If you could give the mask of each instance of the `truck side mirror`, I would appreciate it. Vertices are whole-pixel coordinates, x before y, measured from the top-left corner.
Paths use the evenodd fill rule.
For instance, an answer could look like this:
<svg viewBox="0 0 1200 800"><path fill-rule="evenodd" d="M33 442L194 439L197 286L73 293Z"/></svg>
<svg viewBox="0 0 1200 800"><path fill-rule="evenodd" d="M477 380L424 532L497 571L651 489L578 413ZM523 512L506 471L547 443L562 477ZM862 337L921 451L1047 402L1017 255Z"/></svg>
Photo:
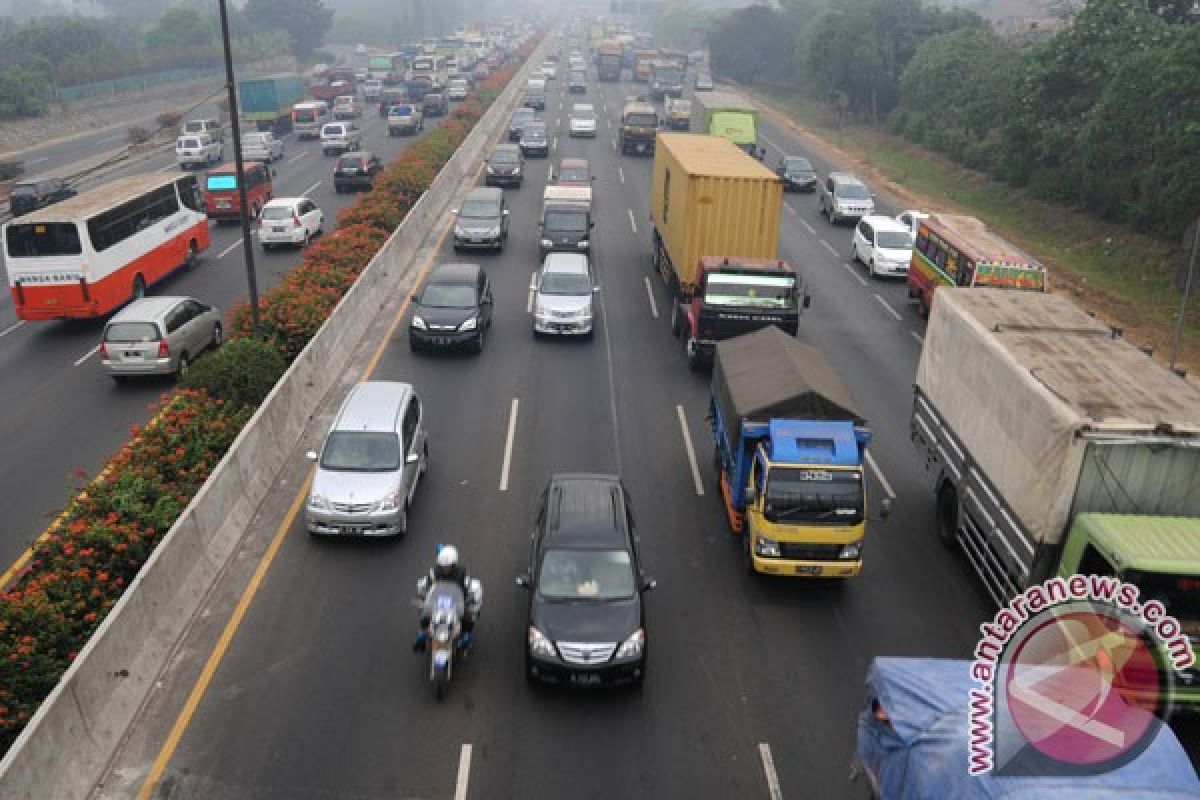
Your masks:
<svg viewBox="0 0 1200 800"><path fill-rule="evenodd" d="M527 573L516 577L515 583L517 587L524 589L529 589L531 585L530 578Z"/></svg>
<svg viewBox="0 0 1200 800"><path fill-rule="evenodd" d="M889 496L882 499L880 507L880 519L885 520L889 517L893 509L892 499Z"/></svg>

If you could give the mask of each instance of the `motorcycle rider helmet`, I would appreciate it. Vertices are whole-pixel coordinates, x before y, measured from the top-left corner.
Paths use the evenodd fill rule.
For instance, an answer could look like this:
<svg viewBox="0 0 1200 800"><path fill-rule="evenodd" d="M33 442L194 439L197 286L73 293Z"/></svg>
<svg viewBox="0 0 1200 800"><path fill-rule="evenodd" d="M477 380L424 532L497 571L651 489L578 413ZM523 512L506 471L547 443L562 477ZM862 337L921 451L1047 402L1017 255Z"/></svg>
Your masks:
<svg viewBox="0 0 1200 800"><path fill-rule="evenodd" d="M453 579L456 575L458 568L458 553L456 547L450 545L442 547L438 552L436 559L436 572L439 579Z"/></svg>

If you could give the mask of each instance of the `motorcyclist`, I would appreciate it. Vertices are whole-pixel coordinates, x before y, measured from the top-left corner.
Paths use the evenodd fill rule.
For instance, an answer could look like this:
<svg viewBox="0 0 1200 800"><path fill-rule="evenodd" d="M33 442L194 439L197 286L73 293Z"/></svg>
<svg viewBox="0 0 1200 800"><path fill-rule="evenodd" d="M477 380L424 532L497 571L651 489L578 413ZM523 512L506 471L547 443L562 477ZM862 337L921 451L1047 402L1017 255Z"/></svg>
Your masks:
<svg viewBox="0 0 1200 800"><path fill-rule="evenodd" d="M413 647L414 652L424 652L428 642L428 630L431 620L431 612L426 601L429 594L436 584L442 582L448 582L460 587L465 601L465 612L462 616L459 646L464 649L470 644L480 601L475 597L481 590L473 590L472 584L478 585L478 581L472 581L464 565L460 563L457 548L452 545L439 546L434 566L430 568L428 574L420 578L417 583L417 596L420 606L418 631Z"/></svg>

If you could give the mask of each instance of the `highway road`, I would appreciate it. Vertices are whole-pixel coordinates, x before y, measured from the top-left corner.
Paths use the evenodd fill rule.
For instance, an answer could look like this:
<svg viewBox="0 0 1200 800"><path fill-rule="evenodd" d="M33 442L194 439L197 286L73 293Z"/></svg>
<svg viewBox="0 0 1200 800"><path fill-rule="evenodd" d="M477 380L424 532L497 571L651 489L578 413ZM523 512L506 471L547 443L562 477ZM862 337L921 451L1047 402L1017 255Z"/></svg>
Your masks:
<svg viewBox="0 0 1200 800"><path fill-rule="evenodd" d="M148 421L148 408L171 384L165 380L146 380L117 386L100 368L96 352L104 320L28 323L17 320L11 296L6 290L0 297L0 406L6 410L0 419L0 481L6 513L0 531L0 569L7 568L68 501L77 468L92 476L129 437L130 426ZM239 225L213 225L211 245L193 272L178 272L151 289L151 294L190 294L226 310L247 296L245 265ZM288 135L284 159L275 164L274 194L278 197L308 194L326 214L326 231L334 228L337 211L354 200L352 195L336 195L331 182L335 158L323 156L316 140L299 141ZM371 105L362 118L363 146L387 160L401 151L413 137L388 137L385 123ZM272 287L300 258L298 250L263 252L256 246L254 254L260 292ZM107 177L147 171L178 172L173 149L122 167ZM232 146L227 141L226 156L232 160ZM430 119L427 131L440 120Z"/></svg>
<svg viewBox="0 0 1200 800"><path fill-rule="evenodd" d="M649 158L622 157L614 151L617 116L629 85L593 84L584 100L599 103L599 135L594 141L567 138L566 115L572 101L553 81L546 113L554 143L550 160L530 160L524 187L507 191L511 210L510 243L501 255L456 256L446 244L438 259L481 262L494 282L495 321L482 356L413 356L402 323L372 377L414 382L426 406L432 464L410 516L410 534L397 542L315 541L294 520L263 583L168 759L156 797L357 798L829 798L866 796L865 786L848 782L863 676L873 655L967 656L991 607L960 558L937 543L922 463L909 442L908 417L922 327L899 282L871 281L848 258L851 227L831 228L817 213L813 196L787 196L780 253L803 272L814 299L801 321L801 336L819 346L840 369L874 429L871 510L888 494L896 497L893 516L870 529L863 575L844 583L768 579L747 574L716 497L707 421L707 375L687 370L680 341L670 336L666 289L650 267ZM524 569L536 500L552 472L618 472L631 493L647 570L660 587L648 596L648 675L642 690L581 694L527 685L522 673L526 596L512 581ZM536 221L548 166L563 155L588 157L596 178L595 264L601 289L599 327L591 342L534 340L527 308L529 279L538 262ZM410 588L443 542L454 542L487 591L474 652L441 704L424 678L425 661L408 652L415 625ZM103 797L129 796L156 756L191 684L168 681L115 765ZM781 150L805 154L788 132L766 125L765 138L772 162ZM203 661L212 642L188 641L182 658Z"/></svg>

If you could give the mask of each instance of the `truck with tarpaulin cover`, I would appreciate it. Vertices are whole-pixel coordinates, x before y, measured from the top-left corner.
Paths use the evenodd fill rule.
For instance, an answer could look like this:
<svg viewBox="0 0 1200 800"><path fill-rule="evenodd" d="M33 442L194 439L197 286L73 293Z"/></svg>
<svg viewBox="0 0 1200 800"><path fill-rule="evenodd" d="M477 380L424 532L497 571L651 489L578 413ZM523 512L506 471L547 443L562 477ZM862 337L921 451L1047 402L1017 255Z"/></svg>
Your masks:
<svg viewBox="0 0 1200 800"><path fill-rule="evenodd" d="M619 82L622 67L620 43L614 40L603 40L596 47L596 61L598 80L602 82Z"/></svg>
<svg viewBox="0 0 1200 800"><path fill-rule="evenodd" d="M239 109L242 118L254 124L258 131L270 131L282 135L292 131L291 111L294 105L304 99L305 89L303 79L297 74L282 74L273 76L242 80L238 84Z"/></svg>
<svg viewBox="0 0 1200 800"><path fill-rule="evenodd" d="M658 49L635 49L633 55L632 73L632 78L635 82L648 83L650 79L651 71L651 62L658 57Z"/></svg>
<svg viewBox="0 0 1200 800"><path fill-rule="evenodd" d="M927 465L934 510L933 529L947 546L960 548L998 606L1048 578L1078 574L1114 576L1139 588L1142 602L1157 598L1179 621L1185 636L1166 645L1173 659L1187 660L1200 629L1200 386L1172 372L1060 294L943 287L932 310L917 371L910 428L913 442ZM1176 684L1175 703L1200 709L1200 674L1193 665Z"/></svg>
<svg viewBox="0 0 1200 800"><path fill-rule="evenodd" d="M756 108L742 95L727 91L695 92L693 99L695 110L693 117L694 124L698 124L698 132L722 137L727 139L752 156L757 156L759 115Z"/></svg>
<svg viewBox="0 0 1200 800"><path fill-rule="evenodd" d="M650 62L650 95L652 99L661 101L667 97L678 98L682 97L684 88L685 67L681 67L676 61L660 57Z"/></svg>
<svg viewBox="0 0 1200 800"><path fill-rule="evenodd" d="M730 527L744 538L744 560L750 571L781 576L848 577L860 574L867 525L866 450L872 432L837 372L819 350L772 326L717 343L710 397L710 412L720 490ZM890 512L890 500L883 500L882 514Z"/></svg>

